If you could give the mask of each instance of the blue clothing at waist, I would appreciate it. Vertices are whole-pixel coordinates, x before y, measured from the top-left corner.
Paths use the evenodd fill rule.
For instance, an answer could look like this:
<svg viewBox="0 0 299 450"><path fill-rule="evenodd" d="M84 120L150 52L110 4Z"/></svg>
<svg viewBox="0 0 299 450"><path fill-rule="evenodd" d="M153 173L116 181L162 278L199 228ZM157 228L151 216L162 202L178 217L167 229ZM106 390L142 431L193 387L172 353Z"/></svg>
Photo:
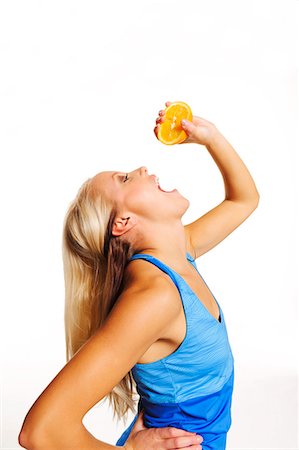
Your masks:
<svg viewBox="0 0 299 450"><path fill-rule="evenodd" d="M234 382L234 369L230 377L221 390L212 394L193 398L183 402L175 403L166 403L154 404L144 399L138 403L138 412L129 426L123 433L118 440L115 445L120 446L124 445L137 419L138 415L142 408L144 409L143 423L147 428L174 427L197 433L202 436L204 440L202 444L202 450L225 450L227 433L231 425L231 405Z"/></svg>

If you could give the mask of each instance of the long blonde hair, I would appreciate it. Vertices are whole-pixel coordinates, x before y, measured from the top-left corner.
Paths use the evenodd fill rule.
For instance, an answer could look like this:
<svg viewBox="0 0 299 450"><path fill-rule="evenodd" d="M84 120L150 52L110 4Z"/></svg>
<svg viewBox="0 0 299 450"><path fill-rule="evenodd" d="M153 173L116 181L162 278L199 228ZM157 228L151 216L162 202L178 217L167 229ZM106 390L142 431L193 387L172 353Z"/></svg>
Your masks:
<svg viewBox="0 0 299 450"><path fill-rule="evenodd" d="M131 244L126 240L112 235L111 231L117 211L116 205L99 194L94 195L89 177L81 186L75 198L69 206L64 220L62 246L65 287L65 309L64 314L66 353L66 360L69 361L88 339L101 327L112 308L123 287L123 277L125 266L134 252ZM116 415L124 420L129 408L135 413L135 403L136 385L130 370L105 398L113 408L113 419Z"/></svg>

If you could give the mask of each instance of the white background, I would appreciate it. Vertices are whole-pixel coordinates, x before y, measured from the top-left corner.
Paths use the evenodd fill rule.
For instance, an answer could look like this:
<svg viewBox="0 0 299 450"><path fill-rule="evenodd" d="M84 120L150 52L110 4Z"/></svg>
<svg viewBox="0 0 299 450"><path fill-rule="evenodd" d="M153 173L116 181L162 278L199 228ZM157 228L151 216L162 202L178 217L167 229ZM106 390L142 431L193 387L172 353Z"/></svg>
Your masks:
<svg viewBox="0 0 299 450"><path fill-rule="evenodd" d="M296 239L298 192L295 179L297 159L298 94L296 50L298 1L223 1L175 0L77 1L8 0L0 2L0 20L1 234L2 373L1 394L1 449L18 448L17 437L26 413L37 397L65 364L65 351L63 322L64 292L61 250L62 221L68 205L85 179L102 170L130 171L142 165L158 175L164 188L177 187L192 203L183 220L184 224L191 222L224 200L224 185L221 173L205 147L195 144L166 146L156 140L153 131L156 117L167 101L181 100L190 104L194 114L212 121L232 144L250 171L260 194L259 206L250 217L220 244L196 261L198 268L221 305L225 315L230 340L235 359L235 385L232 410L232 423L227 442L227 449L283 449L298 448L298 286L298 243ZM112 410L103 402L85 415L85 425L99 439L114 444L125 426L112 420Z"/></svg>

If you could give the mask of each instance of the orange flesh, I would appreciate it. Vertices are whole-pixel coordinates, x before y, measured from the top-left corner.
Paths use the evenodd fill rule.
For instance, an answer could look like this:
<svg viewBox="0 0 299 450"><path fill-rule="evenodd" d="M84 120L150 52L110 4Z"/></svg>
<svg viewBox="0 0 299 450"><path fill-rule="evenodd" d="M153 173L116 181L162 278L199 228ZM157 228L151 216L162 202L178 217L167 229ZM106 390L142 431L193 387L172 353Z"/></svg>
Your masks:
<svg viewBox="0 0 299 450"><path fill-rule="evenodd" d="M175 102L168 106L165 110L164 121L160 123L157 136L159 140L163 143L167 145L171 145L179 143L184 141L188 136L181 126L181 120L186 119L192 122L192 113L191 109L187 103L181 102Z"/></svg>

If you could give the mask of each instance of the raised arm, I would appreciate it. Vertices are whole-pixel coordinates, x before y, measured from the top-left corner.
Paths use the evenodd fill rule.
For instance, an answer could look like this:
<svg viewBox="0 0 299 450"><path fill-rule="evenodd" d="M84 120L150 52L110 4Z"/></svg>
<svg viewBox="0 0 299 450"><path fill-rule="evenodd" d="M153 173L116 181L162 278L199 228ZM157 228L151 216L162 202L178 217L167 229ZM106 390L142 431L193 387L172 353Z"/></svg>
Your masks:
<svg viewBox="0 0 299 450"><path fill-rule="evenodd" d="M112 389L127 373L145 352L151 344L161 337L169 324L178 315L178 306L173 301L172 292L168 287L169 281L157 276L151 283L141 285L137 283L127 289L121 294L104 324L81 348L56 376L36 400L27 414L19 438L20 444L27 449L38 450L90 449L105 450L119 447L111 445L96 439L84 426L82 422L83 417L91 408L108 394ZM142 448L157 448L150 445ZM158 448L169 448L163 445ZM188 432L180 433L186 436Z"/></svg>
<svg viewBox="0 0 299 450"><path fill-rule="evenodd" d="M212 125L209 122L205 125L191 125L193 132L199 134L197 142L201 143L200 137L201 127L205 126L210 132L205 141L206 147L222 174L225 187L225 198L221 203L199 218L195 221L185 226L185 230L187 239L190 243L190 250L192 255L195 259L210 250L223 240L234 230L249 217L259 204L259 194L257 190L253 179L246 166L232 146L222 134Z"/></svg>
<svg viewBox="0 0 299 450"><path fill-rule="evenodd" d="M187 121L186 125L182 124L183 129L187 132L188 139L178 145L184 145L190 143L204 144L217 165L223 177L225 189L225 198L221 203L193 222L185 226L185 230L187 250L195 259L213 248L248 218L258 205L259 201L259 195L253 179L246 166L238 154L227 140L220 132L213 123L194 115L192 122ZM156 121L157 124L154 130L156 137L160 122L163 122L164 109L159 112L160 117ZM172 102L165 102L167 107Z"/></svg>

